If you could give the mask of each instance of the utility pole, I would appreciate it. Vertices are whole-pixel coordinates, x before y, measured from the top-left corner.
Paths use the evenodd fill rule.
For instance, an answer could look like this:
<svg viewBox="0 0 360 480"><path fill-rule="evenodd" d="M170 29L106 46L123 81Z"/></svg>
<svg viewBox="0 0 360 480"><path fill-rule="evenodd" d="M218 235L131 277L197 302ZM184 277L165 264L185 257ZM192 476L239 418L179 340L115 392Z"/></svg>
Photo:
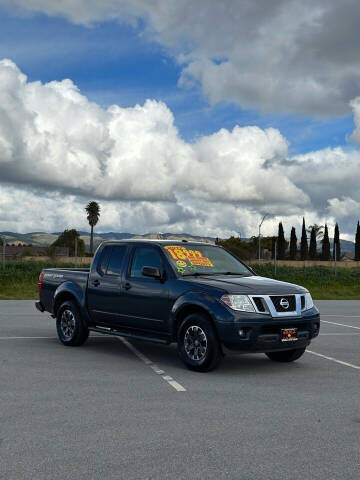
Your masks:
<svg viewBox="0 0 360 480"><path fill-rule="evenodd" d="M265 219L268 214L266 212L262 219L259 225L259 230L258 247L258 261L260 267L261 261L261 227Z"/></svg>
<svg viewBox="0 0 360 480"><path fill-rule="evenodd" d="M78 240L76 236L75 239L75 264L76 268L78 265L78 252L77 254L78 250Z"/></svg>
<svg viewBox="0 0 360 480"><path fill-rule="evenodd" d="M6 244L5 237L3 237L3 241L2 258L2 267L5 271L5 252Z"/></svg>

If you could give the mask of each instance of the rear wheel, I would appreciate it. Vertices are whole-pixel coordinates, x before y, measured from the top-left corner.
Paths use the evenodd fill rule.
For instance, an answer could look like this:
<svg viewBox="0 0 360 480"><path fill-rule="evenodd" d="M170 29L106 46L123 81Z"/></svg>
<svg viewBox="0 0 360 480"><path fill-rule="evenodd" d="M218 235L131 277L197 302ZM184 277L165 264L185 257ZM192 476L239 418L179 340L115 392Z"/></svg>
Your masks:
<svg viewBox="0 0 360 480"><path fill-rule="evenodd" d="M66 346L80 346L86 341L89 335L89 330L82 320L79 309L75 303L71 301L67 301L62 304L58 310L56 323L59 340Z"/></svg>
<svg viewBox="0 0 360 480"><path fill-rule="evenodd" d="M180 327L178 333L178 346L179 356L188 368L195 371L204 372L213 370L218 366L222 358L220 345L213 327L208 319L203 314L192 314L185 318Z"/></svg>
<svg viewBox="0 0 360 480"><path fill-rule="evenodd" d="M266 354L270 359L274 361L286 363L287 362L292 362L300 358L304 353L306 349L307 348L299 348L301 349L296 349L283 351L271 352L267 352Z"/></svg>

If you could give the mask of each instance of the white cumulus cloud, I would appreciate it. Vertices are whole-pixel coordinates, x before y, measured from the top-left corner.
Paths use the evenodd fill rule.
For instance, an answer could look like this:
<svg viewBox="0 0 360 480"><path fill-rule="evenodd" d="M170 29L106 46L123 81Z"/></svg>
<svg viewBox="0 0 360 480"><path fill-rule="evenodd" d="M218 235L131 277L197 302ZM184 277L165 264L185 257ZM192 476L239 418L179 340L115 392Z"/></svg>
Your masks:
<svg viewBox="0 0 360 480"><path fill-rule="evenodd" d="M245 237L254 234L260 216L266 212L271 215L264 228L265 233L274 233L279 219L289 228L306 214L309 222L322 223L344 219L344 227L350 232L359 215L356 208L360 201L359 184L360 152L354 148L330 148L291 157L288 151L288 142L277 129L235 126L231 132L225 128L190 143L183 140L175 127L173 114L164 103L153 100L128 108L113 105L106 109L87 99L70 79L45 84L30 81L11 60L2 60L0 64L0 230L58 230L69 225L85 228L84 204L90 199L97 199L103 204L101 230L128 230L139 233L148 230L198 233L219 236L239 232ZM355 120L358 126L358 100L353 101ZM359 125L352 136L357 141Z"/></svg>

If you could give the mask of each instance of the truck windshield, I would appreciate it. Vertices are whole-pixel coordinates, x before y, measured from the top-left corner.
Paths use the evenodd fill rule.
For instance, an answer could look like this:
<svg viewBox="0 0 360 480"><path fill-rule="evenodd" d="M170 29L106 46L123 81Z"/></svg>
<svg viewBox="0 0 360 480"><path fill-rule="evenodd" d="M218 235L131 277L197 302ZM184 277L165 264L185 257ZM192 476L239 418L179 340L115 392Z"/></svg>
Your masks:
<svg viewBox="0 0 360 480"><path fill-rule="evenodd" d="M221 248L209 245L188 245L166 245L164 248L170 261L180 275L197 275L201 274L212 275L218 274L251 275L249 269L234 257Z"/></svg>

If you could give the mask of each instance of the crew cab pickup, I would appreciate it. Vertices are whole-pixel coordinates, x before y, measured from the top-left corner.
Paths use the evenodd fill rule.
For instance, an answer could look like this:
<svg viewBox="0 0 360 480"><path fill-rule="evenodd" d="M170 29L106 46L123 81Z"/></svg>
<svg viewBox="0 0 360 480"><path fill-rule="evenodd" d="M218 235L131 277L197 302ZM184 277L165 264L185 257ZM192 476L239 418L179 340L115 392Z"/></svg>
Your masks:
<svg viewBox="0 0 360 480"><path fill-rule="evenodd" d="M188 368L198 371L209 371L218 365L226 351L231 350L239 352L263 352L273 361L288 362L296 360L304 353L311 340L319 334L320 317L309 292L303 287L258 276L255 272L226 250L218 246L199 242L131 240L101 243L95 254L90 269L44 269L39 278L39 300L36 304L37 310L50 312L56 320L57 333L61 342L69 347L83 345L91 332L123 336L167 344L177 342L180 357Z"/></svg>

